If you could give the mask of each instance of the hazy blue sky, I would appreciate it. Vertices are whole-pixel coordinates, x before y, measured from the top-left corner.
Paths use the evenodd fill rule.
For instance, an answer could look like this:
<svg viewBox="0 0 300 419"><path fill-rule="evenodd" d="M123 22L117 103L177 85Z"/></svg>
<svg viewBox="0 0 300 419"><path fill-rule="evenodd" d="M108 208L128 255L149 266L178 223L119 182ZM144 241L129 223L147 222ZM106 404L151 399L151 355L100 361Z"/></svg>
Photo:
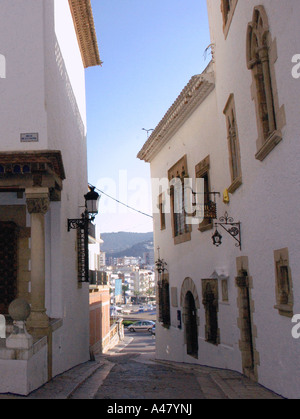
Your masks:
<svg viewBox="0 0 300 419"><path fill-rule="evenodd" d="M147 133L141 129L154 129L193 75L201 73L208 63L211 56L204 57L204 51L210 42L207 18L206 0L92 0L93 11L101 58L104 66L86 69L87 86L88 148L89 182L121 201L146 213L151 213L150 166L135 157L147 139ZM126 231L146 232L152 230L152 220L127 209L102 195L97 222L101 232Z"/></svg>

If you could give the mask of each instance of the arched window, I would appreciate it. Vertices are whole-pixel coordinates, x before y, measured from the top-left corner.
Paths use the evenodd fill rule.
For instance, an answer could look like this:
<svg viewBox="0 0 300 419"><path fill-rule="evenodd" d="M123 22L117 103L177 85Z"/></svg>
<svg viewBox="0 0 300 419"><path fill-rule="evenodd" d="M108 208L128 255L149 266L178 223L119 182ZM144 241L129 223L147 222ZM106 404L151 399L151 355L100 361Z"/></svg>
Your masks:
<svg viewBox="0 0 300 419"><path fill-rule="evenodd" d="M236 117L235 102L233 93L231 94L227 102L223 112L226 118L227 132L227 136L229 155L231 178L232 183L228 189L229 193L233 193L242 183L241 161L238 131Z"/></svg>
<svg viewBox="0 0 300 419"><path fill-rule="evenodd" d="M255 101L258 131L258 139L257 143L258 149L256 159L263 160L276 145L281 141L282 137L279 120L281 115L278 114L284 109L279 110L278 103L274 64L277 58L276 49L276 43L272 42L267 15L263 6L258 6L254 8L252 23L251 21L248 25L247 36L247 63L248 69L252 71L253 81L252 89L253 97Z"/></svg>

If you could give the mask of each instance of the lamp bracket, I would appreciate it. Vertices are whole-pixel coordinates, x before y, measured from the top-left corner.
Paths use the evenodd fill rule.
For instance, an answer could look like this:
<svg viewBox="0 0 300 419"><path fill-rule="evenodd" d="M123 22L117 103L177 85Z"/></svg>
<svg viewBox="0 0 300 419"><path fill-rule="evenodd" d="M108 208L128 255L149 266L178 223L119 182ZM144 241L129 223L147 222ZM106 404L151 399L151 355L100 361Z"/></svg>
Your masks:
<svg viewBox="0 0 300 419"><path fill-rule="evenodd" d="M236 242L235 246L240 248L241 251L241 223L239 222L234 222L234 219L228 215L228 214L227 210L224 215L224 216L220 217L218 222L215 223L216 226L220 225L225 231L233 237Z"/></svg>

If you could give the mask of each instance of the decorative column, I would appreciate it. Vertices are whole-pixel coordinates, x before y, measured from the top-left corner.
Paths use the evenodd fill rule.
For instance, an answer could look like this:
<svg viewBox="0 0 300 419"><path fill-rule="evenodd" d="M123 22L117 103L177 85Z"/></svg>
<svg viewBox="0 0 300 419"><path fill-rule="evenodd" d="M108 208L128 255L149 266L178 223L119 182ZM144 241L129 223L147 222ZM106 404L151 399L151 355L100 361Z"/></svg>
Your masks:
<svg viewBox="0 0 300 419"><path fill-rule="evenodd" d="M31 216L31 314L27 322L27 326L31 332L37 335L41 335L46 334L49 324L49 319L46 314L45 301L45 233L44 216L49 208L50 201L48 188L34 187L25 190L27 207L28 211Z"/></svg>

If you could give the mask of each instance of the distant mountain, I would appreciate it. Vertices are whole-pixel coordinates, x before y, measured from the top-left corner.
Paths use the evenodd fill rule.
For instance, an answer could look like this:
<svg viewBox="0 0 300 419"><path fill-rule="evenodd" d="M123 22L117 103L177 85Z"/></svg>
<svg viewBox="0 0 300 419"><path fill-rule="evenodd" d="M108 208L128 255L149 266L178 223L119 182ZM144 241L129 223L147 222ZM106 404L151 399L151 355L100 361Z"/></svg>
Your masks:
<svg viewBox="0 0 300 419"><path fill-rule="evenodd" d="M101 246L101 251L111 254L112 253L123 253L130 250L130 253L135 253L137 250L137 248L132 248L137 245L141 245L141 249L148 242L153 242L153 232L145 233L117 232L119 233L101 233L101 239L105 242ZM122 256L136 256L132 254L125 254ZM123 257L121 256L113 255L116 257Z"/></svg>
<svg viewBox="0 0 300 419"><path fill-rule="evenodd" d="M145 242L136 244L131 247L119 252L114 252L108 253L107 251L106 256L107 258L112 257L116 258L129 257L139 257L143 258L144 253L147 252L153 252L153 243L152 241L149 241Z"/></svg>

